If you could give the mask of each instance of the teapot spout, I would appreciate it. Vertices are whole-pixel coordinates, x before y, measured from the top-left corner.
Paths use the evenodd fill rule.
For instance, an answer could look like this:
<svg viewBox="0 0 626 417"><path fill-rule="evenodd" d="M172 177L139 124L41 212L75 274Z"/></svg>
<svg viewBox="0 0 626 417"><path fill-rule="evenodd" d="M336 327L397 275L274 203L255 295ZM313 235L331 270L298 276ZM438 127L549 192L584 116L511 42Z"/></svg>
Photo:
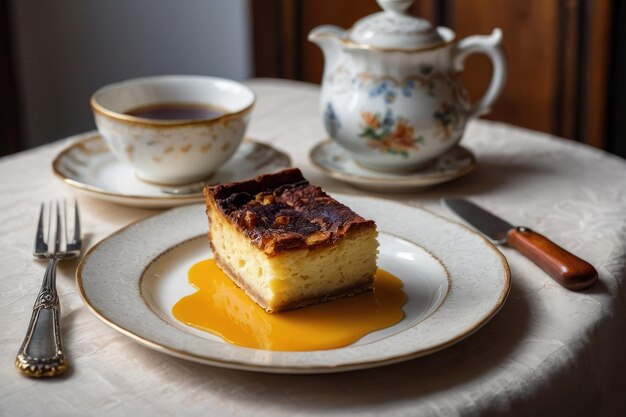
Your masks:
<svg viewBox="0 0 626 417"><path fill-rule="evenodd" d="M325 61L325 69L334 67L340 55L342 41L341 41L345 33L345 30L337 26L331 25L323 25L317 27L310 32L307 39L319 46L323 53Z"/></svg>

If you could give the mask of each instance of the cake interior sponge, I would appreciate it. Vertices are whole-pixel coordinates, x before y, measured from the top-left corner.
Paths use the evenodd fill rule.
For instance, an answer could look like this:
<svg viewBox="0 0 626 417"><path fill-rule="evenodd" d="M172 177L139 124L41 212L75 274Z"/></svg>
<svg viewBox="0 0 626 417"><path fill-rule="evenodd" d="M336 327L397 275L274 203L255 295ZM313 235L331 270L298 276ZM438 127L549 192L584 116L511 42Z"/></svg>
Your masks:
<svg viewBox="0 0 626 417"><path fill-rule="evenodd" d="M226 274L258 304L268 312L277 312L372 290L374 279L378 246L376 227L373 221L364 219L317 187L309 184L296 168L277 173L265 175L246 181L206 188L204 192L209 220L209 237L216 261Z"/></svg>

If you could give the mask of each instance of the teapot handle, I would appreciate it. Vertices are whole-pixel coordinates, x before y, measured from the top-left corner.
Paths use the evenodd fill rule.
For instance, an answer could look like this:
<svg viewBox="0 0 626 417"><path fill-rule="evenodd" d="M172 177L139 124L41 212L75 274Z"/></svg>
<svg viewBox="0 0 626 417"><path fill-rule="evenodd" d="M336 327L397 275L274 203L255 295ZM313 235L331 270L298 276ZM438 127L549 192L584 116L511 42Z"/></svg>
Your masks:
<svg viewBox="0 0 626 417"><path fill-rule="evenodd" d="M491 35L478 35L470 36L459 41L454 50L452 62L454 70L458 72L463 71L465 58L474 53L482 53L488 56L492 62L493 70L491 81L487 90L481 98L475 103L471 107L468 112L468 117L477 117L490 112L491 106L503 89L506 79L507 69L505 56L501 47L502 36L502 32L499 28L495 28Z"/></svg>

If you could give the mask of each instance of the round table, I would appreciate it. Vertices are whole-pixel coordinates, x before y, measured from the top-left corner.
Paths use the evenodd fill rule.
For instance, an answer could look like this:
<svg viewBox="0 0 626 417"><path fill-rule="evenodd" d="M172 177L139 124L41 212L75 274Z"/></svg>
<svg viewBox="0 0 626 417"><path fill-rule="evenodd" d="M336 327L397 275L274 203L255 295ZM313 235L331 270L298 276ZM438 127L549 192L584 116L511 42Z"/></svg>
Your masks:
<svg viewBox="0 0 626 417"><path fill-rule="evenodd" d="M143 347L98 321L83 305L75 288L74 275L77 262L61 263L58 278L65 342L72 368L67 375L56 380L42 381L21 377L11 364L24 334L46 264L32 261L31 248L39 202L73 194L50 173L51 159L68 141L62 141L0 159L0 222L0 350L3 364L0 368L0 415L27 416L43 413L52 415L263 415L284 416L309 415L532 416L618 416L626 407L622 374L626 373L626 164L623 159L574 142L498 123L474 120L469 126L462 143L475 153L479 162L474 172L462 178L421 193L389 194L384 197L426 207L450 218L456 218L438 202L442 196L466 196L513 223L531 227L593 264L599 272L600 280L591 290L578 293L566 291L528 260L506 247L501 248L511 267L512 287L508 300L498 315L473 336L444 351L400 364L369 370L317 376L272 375L214 368L180 360ZM249 82L259 96L248 135L288 152L309 180L331 191L366 194L315 171L308 159L308 150L325 137L318 108L319 88L314 85L282 80L257 79ZM80 199L87 247L92 245L116 229L155 212L84 198Z"/></svg>

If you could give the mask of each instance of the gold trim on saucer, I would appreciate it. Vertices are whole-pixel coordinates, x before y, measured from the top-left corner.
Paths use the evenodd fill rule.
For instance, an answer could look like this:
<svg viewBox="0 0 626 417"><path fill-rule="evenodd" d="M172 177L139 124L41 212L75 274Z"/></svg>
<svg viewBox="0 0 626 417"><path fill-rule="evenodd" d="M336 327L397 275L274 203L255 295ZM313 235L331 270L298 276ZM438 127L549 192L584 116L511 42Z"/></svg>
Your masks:
<svg viewBox="0 0 626 417"><path fill-rule="evenodd" d="M78 139L61 150L52 161L52 171L55 176L68 185L81 191L91 193L102 196L107 196L119 199L126 199L139 201L143 200L148 202L185 201L194 202L201 201L202 197L202 192L178 195L176 194L169 194L161 196L145 196L130 194L122 194L110 191L72 179L63 174L60 169L60 165L62 160L67 157L70 152L76 149L84 150L88 142L102 141L104 146L106 146L105 141L99 133L92 134ZM270 145L260 142L248 137L243 139L244 142L253 143L270 150L281 158L287 160L288 166L292 166L292 159L285 153L278 150ZM107 146L106 152L110 152Z"/></svg>
<svg viewBox="0 0 626 417"><path fill-rule="evenodd" d="M330 140L325 140L315 145L309 152L309 161L319 170L333 178L349 183L368 184L380 184L392 186L405 186L424 187L436 185L462 177L474 170L476 166L476 157L470 150L461 145L455 146L465 151L471 163L466 167L456 172L449 174L428 175L427 177L421 177L409 176L405 178L391 178L369 177L333 170L317 162L313 156L314 153L318 152L324 147L330 146L333 142ZM381 171L375 171L373 172L385 173ZM419 171L408 173L409 175Z"/></svg>

